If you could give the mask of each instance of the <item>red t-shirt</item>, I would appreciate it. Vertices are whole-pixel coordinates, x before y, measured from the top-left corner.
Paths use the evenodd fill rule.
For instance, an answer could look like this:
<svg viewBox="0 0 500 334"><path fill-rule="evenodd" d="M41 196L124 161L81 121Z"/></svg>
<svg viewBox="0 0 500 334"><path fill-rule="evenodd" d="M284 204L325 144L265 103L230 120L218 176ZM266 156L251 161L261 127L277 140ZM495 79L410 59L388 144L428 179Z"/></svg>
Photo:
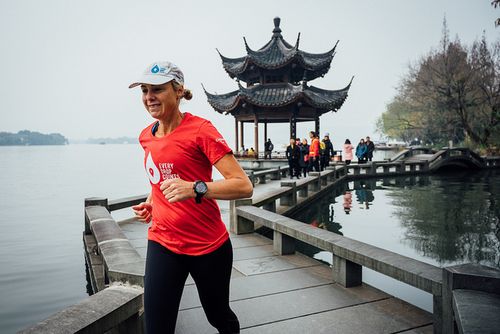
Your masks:
<svg viewBox="0 0 500 334"><path fill-rule="evenodd" d="M175 253L193 255L200 255L212 252L224 243L229 236L220 214L220 210L215 200L203 198L201 203L197 204L193 198L174 203L168 203L159 187L165 179L179 178L190 182L200 180L207 182L212 182L212 166L225 155L232 152L223 137L209 121L185 112L184 117L179 126L166 136L159 138L152 135L152 128L156 122L150 125L141 132L139 140L145 152L144 162L146 171L152 186L152 200L153 204L152 223L148 231L148 239L155 241L166 247Z"/></svg>

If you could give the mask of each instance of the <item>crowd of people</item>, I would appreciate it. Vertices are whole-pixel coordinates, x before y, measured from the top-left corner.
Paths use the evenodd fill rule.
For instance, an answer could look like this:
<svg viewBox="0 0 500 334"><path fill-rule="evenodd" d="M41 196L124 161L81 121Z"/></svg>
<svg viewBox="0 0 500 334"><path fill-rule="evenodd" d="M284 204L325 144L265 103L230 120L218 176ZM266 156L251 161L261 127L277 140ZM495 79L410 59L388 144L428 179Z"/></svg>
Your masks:
<svg viewBox="0 0 500 334"><path fill-rule="evenodd" d="M286 148L285 155L288 161L290 170L290 178L296 177L299 178L302 176L306 177L308 172L313 171L323 171L329 165L331 160L337 153L332 144L329 133L325 133L321 141L317 132L313 131L309 131L309 142L307 138L291 138L289 144ZM352 145L350 139L346 139L341 150L338 151L341 155L338 160L344 161L347 166L353 161L354 155L357 159L358 163L365 163L373 160L373 153L375 149L375 144L371 141L369 135L365 138L361 138L356 147ZM269 137L264 145L264 159L270 159L274 149L274 145ZM246 149L242 146L241 150L238 152L240 157L256 157L254 148Z"/></svg>
<svg viewBox="0 0 500 334"><path fill-rule="evenodd" d="M326 132L321 142L318 135L314 130L309 133L310 141L309 145L307 138L302 138L290 139L290 144L287 146L285 154L289 164L290 178L296 177L299 178L302 176L306 177L308 172L313 171L323 171L329 164L332 157L337 154L330 139L329 133ZM355 148L347 138L342 148L343 159L348 166L355 155L359 163L365 163L372 160L375 146L368 135L365 140L363 137ZM266 155L268 147L266 144Z"/></svg>
<svg viewBox="0 0 500 334"><path fill-rule="evenodd" d="M329 133L325 133L324 138L320 141L318 133L314 131L310 131L309 135L310 141L309 145L307 138L299 139L301 138L290 138L290 145L287 146L285 154L289 164L290 178L297 177L298 179L302 176L306 177L308 172L313 171L323 171L329 164L330 160L336 153L330 140Z"/></svg>

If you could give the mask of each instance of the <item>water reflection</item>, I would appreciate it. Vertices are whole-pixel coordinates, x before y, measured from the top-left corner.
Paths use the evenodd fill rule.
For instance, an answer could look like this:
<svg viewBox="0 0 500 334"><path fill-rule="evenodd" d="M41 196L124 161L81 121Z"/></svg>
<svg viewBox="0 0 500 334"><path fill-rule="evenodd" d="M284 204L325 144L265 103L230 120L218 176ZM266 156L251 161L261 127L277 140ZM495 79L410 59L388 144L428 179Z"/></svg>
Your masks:
<svg viewBox="0 0 500 334"><path fill-rule="evenodd" d="M331 193L296 214L293 218L315 226L427 262L440 266L471 262L500 267L500 205L498 201L500 197L500 173L496 171L476 172L465 171L444 174L364 180L343 184ZM321 252L306 245L300 245L301 251L313 255ZM330 257L320 257L326 261L331 261ZM370 234L370 229L379 232Z"/></svg>
<svg viewBox="0 0 500 334"><path fill-rule="evenodd" d="M479 263L500 267L500 209L498 201L500 194L498 175L491 180L487 175L464 172L459 174L445 175L431 178L431 185L427 187L418 187L408 191L394 191L390 194L395 207L393 213L399 220L401 225L405 230L405 242L425 256L436 260L439 264L468 262Z"/></svg>

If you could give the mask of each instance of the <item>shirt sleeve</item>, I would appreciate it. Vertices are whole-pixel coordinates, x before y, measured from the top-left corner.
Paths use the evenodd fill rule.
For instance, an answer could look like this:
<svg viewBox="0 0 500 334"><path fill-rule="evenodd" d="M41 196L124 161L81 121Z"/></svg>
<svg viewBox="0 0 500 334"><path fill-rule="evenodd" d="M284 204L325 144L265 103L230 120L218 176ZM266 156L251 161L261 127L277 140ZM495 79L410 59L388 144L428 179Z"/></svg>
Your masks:
<svg viewBox="0 0 500 334"><path fill-rule="evenodd" d="M197 139L197 143L202 152L206 155L212 165L216 163L219 160L225 155L232 152L231 148L227 144L224 138L212 124L211 122L207 121L201 124L198 134Z"/></svg>

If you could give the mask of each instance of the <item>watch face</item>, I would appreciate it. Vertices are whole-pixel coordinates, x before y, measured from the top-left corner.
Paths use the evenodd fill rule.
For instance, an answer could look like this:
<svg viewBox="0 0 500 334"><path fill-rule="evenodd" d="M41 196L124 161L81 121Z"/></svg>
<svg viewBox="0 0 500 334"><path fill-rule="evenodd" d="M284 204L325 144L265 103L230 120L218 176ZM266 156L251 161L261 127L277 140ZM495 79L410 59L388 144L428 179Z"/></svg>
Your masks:
<svg viewBox="0 0 500 334"><path fill-rule="evenodd" d="M201 181L197 183L195 187L195 192L198 193L203 194L207 192L207 186L203 181L202 183Z"/></svg>

